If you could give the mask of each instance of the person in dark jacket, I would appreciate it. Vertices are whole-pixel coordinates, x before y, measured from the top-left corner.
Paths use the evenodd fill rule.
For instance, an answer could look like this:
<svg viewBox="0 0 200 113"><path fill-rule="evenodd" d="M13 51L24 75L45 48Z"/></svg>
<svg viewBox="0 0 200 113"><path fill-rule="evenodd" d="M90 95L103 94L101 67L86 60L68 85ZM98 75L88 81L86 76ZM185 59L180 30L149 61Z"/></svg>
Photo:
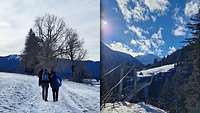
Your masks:
<svg viewBox="0 0 200 113"><path fill-rule="evenodd" d="M42 79L43 69L41 69L38 74L39 80L39 86L43 85L42 84Z"/></svg>
<svg viewBox="0 0 200 113"><path fill-rule="evenodd" d="M50 85L52 89L53 99L54 103L56 101L58 101L59 88L62 84L62 80L61 77L56 74L56 72L52 71L51 74Z"/></svg>
<svg viewBox="0 0 200 113"><path fill-rule="evenodd" d="M46 101L48 101L47 98L48 98L48 94L49 82L49 74L47 69L42 69L41 73L40 71L39 74L39 86L42 86L42 99Z"/></svg>

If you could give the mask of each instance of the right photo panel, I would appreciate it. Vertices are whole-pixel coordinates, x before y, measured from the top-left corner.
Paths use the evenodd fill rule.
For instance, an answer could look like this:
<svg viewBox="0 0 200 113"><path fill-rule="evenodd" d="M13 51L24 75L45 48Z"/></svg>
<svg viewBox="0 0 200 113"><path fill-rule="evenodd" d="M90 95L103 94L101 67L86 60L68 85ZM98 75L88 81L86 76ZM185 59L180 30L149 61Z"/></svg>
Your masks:
<svg viewBox="0 0 200 113"><path fill-rule="evenodd" d="M100 104L102 113L200 113L200 0L101 0L101 100Z"/></svg>

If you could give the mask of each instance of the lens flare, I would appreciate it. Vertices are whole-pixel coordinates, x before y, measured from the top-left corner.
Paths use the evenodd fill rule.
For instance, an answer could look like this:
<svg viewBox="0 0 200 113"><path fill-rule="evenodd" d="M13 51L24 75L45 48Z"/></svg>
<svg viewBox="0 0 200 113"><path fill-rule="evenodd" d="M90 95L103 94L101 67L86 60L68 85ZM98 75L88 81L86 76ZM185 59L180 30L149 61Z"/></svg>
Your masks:
<svg viewBox="0 0 200 113"><path fill-rule="evenodd" d="M111 24L106 20L102 19L101 22L101 31L103 35L103 37L107 36L111 34Z"/></svg>

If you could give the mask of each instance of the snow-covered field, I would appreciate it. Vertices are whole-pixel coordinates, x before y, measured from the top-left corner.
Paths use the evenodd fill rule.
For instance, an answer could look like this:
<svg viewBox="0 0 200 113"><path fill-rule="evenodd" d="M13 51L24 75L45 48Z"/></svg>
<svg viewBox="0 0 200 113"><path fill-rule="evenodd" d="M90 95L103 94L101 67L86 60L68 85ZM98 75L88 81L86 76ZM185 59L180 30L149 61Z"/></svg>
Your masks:
<svg viewBox="0 0 200 113"><path fill-rule="evenodd" d="M59 98L58 102L53 102L51 88L49 88L48 102L44 102L41 97L41 89L38 85L38 77L29 76L25 75L8 73L0 73L0 113L99 113L100 107L99 108L100 96L100 91L99 87L91 86L89 85L76 83L68 81L63 81L63 84L60 89L59 94Z"/></svg>
<svg viewBox="0 0 200 113"><path fill-rule="evenodd" d="M168 64L170 65L165 65L158 67L145 70L144 70L137 72L137 76L140 77L146 77L150 76L155 75L161 72L166 72L173 68L174 68L175 64Z"/></svg>
<svg viewBox="0 0 200 113"><path fill-rule="evenodd" d="M126 105L125 105L120 102L121 103L115 103L113 108L113 103L107 103L105 109L104 107L101 113L168 113L166 112L165 111L151 105L148 105L144 103L136 103L138 104L130 103L126 102Z"/></svg>

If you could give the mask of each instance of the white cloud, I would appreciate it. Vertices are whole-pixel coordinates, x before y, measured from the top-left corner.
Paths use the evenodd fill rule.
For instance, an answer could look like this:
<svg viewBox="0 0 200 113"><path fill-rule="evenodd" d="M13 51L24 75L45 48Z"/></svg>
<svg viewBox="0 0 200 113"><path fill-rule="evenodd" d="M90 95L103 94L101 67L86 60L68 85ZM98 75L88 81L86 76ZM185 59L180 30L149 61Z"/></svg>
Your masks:
<svg viewBox="0 0 200 113"><path fill-rule="evenodd" d="M163 28L159 28L159 29L156 34L155 32L151 37L151 43L154 48L157 48L161 46L166 42L163 40L162 33Z"/></svg>
<svg viewBox="0 0 200 113"><path fill-rule="evenodd" d="M158 48L153 47L153 41L149 39L143 39L141 40L131 40L131 44L135 47L139 49L138 51L139 51L144 54L154 54L162 57L162 54L163 50L161 50L161 49L157 47Z"/></svg>
<svg viewBox="0 0 200 113"><path fill-rule="evenodd" d="M132 49L127 45L120 42L114 42L108 45L112 50L117 51L118 51L129 54L134 57L140 55L144 55L144 53L140 52L133 51L133 49Z"/></svg>
<svg viewBox="0 0 200 113"><path fill-rule="evenodd" d="M25 37L29 29L33 27L34 21L36 17L44 15L45 13L49 13L54 14L59 17L62 17L66 24L75 29L78 33L80 37L84 39L85 43L84 46L88 51L88 56L87 54L88 59L97 60L101 59L100 58L100 8L99 3L100 5L100 0L59 0L60 1L54 0L9 0L11 1L5 0L1 0L0 9L0 18L1 16L0 23L0 55L6 55L15 53L20 54L24 47ZM7 21L1 21L5 19ZM16 46L10 46L14 44Z"/></svg>
<svg viewBox="0 0 200 113"><path fill-rule="evenodd" d="M151 45L151 41L147 39L140 39L142 40L138 40L136 41L139 47L140 51L142 51L146 53L148 53L150 51Z"/></svg>
<svg viewBox="0 0 200 113"><path fill-rule="evenodd" d="M169 47L168 55L169 55L176 51L176 49L173 45L172 47Z"/></svg>
<svg viewBox="0 0 200 113"><path fill-rule="evenodd" d="M184 26L178 26L173 30L173 34L176 36L185 36L186 34L186 32L184 31L186 31Z"/></svg>
<svg viewBox="0 0 200 113"><path fill-rule="evenodd" d="M0 20L0 28L7 28L11 26L9 22Z"/></svg>
<svg viewBox="0 0 200 113"><path fill-rule="evenodd" d="M177 19L181 25L185 24L184 18L180 16L178 16Z"/></svg>
<svg viewBox="0 0 200 113"><path fill-rule="evenodd" d="M175 21L175 26L172 30L172 32L174 35L175 36L185 36L186 34L185 21L183 17L178 15L179 13L180 8L179 10L179 8L175 8L173 17L172 17Z"/></svg>
<svg viewBox="0 0 200 113"><path fill-rule="evenodd" d="M185 8L184 11L185 15L190 17L191 16L198 13L198 11L200 7L200 1L196 0L192 0L190 1L185 4Z"/></svg>
<svg viewBox="0 0 200 113"><path fill-rule="evenodd" d="M137 43L137 41L133 39L133 40L130 41L130 45L131 43L134 47Z"/></svg>
<svg viewBox="0 0 200 113"><path fill-rule="evenodd" d="M128 30L124 30L124 34L128 34L129 31Z"/></svg>
<svg viewBox="0 0 200 113"><path fill-rule="evenodd" d="M169 1L167 0L144 0L145 5L149 8L151 12L159 12L163 14L168 8L169 4Z"/></svg>
<svg viewBox="0 0 200 113"><path fill-rule="evenodd" d="M151 40L145 39L139 39L135 40L137 39L132 39L130 42L130 44L136 48L140 51L144 53L148 53L146 52L150 51L151 46L150 41Z"/></svg>
<svg viewBox="0 0 200 113"><path fill-rule="evenodd" d="M163 50L162 50L158 48L156 49L155 49L153 54L154 54L162 58L163 57L162 54Z"/></svg>
<svg viewBox="0 0 200 113"><path fill-rule="evenodd" d="M124 18L126 21L126 22L130 23L132 19L135 21L148 20L149 18L148 9L146 7L142 6L143 2L139 1L122 0L116 0L119 8L121 12L122 13ZM134 5L134 7L130 7L129 4L129 3L133 5Z"/></svg>
<svg viewBox="0 0 200 113"><path fill-rule="evenodd" d="M156 21L156 17L155 16L151 16L152 21L155 22Z"/></svg>
<svg viewBox="0 0 200 113"><path fill-rule="evenodd" d="M130 20L132 16L132 14L128 7L128 4L129 0L116 0L120 9L120 11L121 11L123 15L125 20L127 21L131 21Z"/></svg>
<svg viewBox="0 0 200 113"><path fill-rule="evenodd" d="M128 29L133 32L135 33L138 38L144 38L143 34L147 34L149 32L147 31L146 31L139 27L132 25L133 26L128 26Z"/></svg>
<svg viewBox="0 0 200 113"><path fill-rule="evenodd" d="M139 38L135 39L132 39L130 42L130 43L133 47L138 49L138 51L140 51L145 54L149 53L158 55L160 56L162 52L161 48L160 50L159 48L166 42L163 39L162 32L163 28L159 28L159 29L155 34L154 32L150 38L143 38L137 39Z"/></svg>
<svg viewBox="0 0 200 113"><path fill-rule="evenodd" d="M142 7L142 3L140 2L135 2L135 7L130 11L132 11L132 15L135 21L145 20L149 20L148 10L143 6Z"/></svg>
<svg viewBox="0 0 200 113"><path fill-rule="evenodd" d="M124 19L126 22L127 30L124 30L124 34L130 33L130 31L135 34L134 39L130 41L131 46L133 46L135 51L136 50L139 51L145 54L148 53L152 53L157 55L161 55L162 51L160 48L165 42L163 38L162 33L163 28L159 28L158 31L149 36L146 35L150 33L144 29L137 26L135 26L134 22L138 22L150 20L154 22L156 21L157 17L164 15L168 10L168 6L169 8L170 4L168 0L116 0L119 10L122 14Z"/></svg>
<svg viewBox="0 0 200 113"><path fill-rule="evenodd" d="M168 0L146 0L142 1L136 0L116 0L116 1L121 12L123 16L123 18L127 21L125 22L131 23L133 21L137 22L141 21L145 21L151 19L153 21L157 20L156 19L156 16L160 16L164 14L165 14L166 10L167 11L169 4Z"/></svg>
<svg viewBox="0 0 200 113"><path fill-rule="evenodd" d="M113 9L117 14L119 12L117 8L115 6Z"/></svg>

